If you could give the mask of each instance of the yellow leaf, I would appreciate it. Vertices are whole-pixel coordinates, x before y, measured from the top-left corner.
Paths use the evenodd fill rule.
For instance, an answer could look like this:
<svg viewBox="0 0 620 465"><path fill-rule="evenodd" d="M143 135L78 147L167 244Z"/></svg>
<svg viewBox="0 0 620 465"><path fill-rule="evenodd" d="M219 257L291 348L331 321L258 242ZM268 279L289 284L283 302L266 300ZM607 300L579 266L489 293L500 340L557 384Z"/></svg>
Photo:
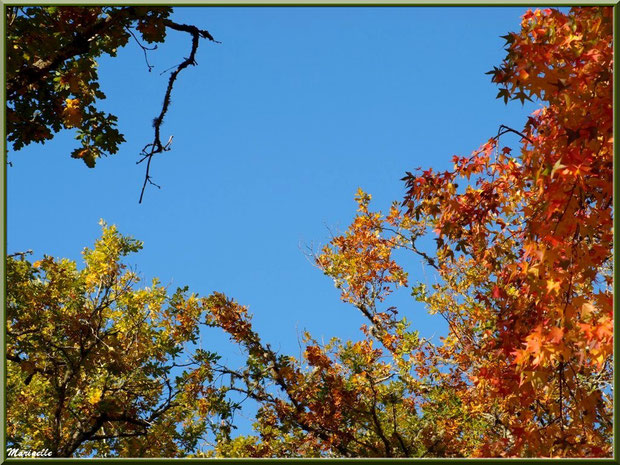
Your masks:
<svg viewBox="0 0 620 465"><path fill-rule="evenodd" d="M102 389L96 388L91 391L91 392L88 397L88 399L89 403L93 404L93 405L98 403L101 399L103 393Z"/></svg>
<svg viewBox="0 0 620 465"><path fill-rule="evenodd" d="M66 99L66 105L63 111L64 122L66 127L73 127L77 126L81 123L82 119L82 113L81 109L79 105L79 99Z"/></svg>
<svg viewBox="0 0 620 465"><path fill-rule="evenodd" d="M559 292L560 290L560 282L549 279L546 286L547 288L547 293L549 293L554 292L552 291Z"/></svg>

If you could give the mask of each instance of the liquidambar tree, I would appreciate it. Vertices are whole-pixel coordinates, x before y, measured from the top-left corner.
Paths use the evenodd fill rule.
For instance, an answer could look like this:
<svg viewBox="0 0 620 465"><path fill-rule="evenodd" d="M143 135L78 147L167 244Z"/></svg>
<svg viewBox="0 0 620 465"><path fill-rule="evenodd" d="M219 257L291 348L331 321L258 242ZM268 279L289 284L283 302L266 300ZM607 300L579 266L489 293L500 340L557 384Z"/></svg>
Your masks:
<svg viewBox="0 0 620 465"><path fill-rule="evenodd" d="M324 457L608 457L612 455L613 229L612 8L573 8L568 15L552 9L525 13L520 33L507 34L507 59L490 73L500 88L498 97L506 101L532 99L542 103L520 130L500 126L499 132L468 157L454 157L454 170L439 172L429 169L405 176L406 195L385 214L370 210L370 195L360 190L357 195L358 212L348 231L334 238L316 257L317 264L342 289L342 297L368 319L357 342L334 340L323 346L306 334L304 360L278 354L253 330L247 308L218 293L204 299L181 290L169 298L160 287L135 291L119 264L119 251L133 251L137 246L107 228L103 233L116 255L99 246L85 253L86 269L77 272L74 264L48 258L32 265L26 259L9 261L8 369L9 444L54 448L57 454L182 455L245 457L319 456ZM177 358L200 324L222 328L247 355L245 367L223 367L215 354L203 350L183 354L190 366L179 368ZM448 322L448 334L440 343L419 337L406 310L387 307L384 298L397 287L409 287L414 297ZM232 437L230 430L240 395L259 402L254 435ZM435 276L435 284L410 283L406 268L419 260ZM436 250L423 250L421 237L435 238ZM397 264L394 250L409 250L409 259ZM517 151L505 145L507 137L519 138Z"/></svg>

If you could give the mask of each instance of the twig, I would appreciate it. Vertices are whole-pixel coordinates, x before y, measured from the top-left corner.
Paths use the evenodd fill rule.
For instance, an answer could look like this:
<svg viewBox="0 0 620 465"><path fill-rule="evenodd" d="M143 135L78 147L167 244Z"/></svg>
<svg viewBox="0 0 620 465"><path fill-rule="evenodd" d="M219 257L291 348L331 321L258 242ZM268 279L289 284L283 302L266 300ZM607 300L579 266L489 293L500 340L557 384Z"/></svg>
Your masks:
<svg viewBox="0 0 620 465"><path fill-rule="evenodd" d="M165 26L175 30L189 33L192 37L192 47L189 55L171 74L169 79L160 113L153 121L154 133L154 138L152 143L146 145L141 153L142 157L137 163L138 164L147 159L146 173L139 200L141 204L147 184L151 184L159 188L161 188L151 180L150 171L152 157L158 153L170 150L171 138L167 144L163 145L160 138L160 129L169 107L172 90L175 82L180 72L184 69L191 65L196 66L195 56L198 48L200 38L204 38L217 43L221 43L214 39L208 31L199 29L195 26L176 23L168 19L164 21Z"/></svg>
<svg viewBox="0 0 620 465"><path fill-rule="evenodd" d="M17 252L7 255L7 258L11 258L13 257L20 256L20 259L23 260L27 254L28 255L33 254L33 250L29 249L28 250L21 252Z"/></svg>
<svg viewBox="0 0 620 465"><path fill-rule="evenodd" d="M155 45L151 48L148 47L142 44L131 29L128 27L124 28L128 31L138 45L143 51L146 64L148 68L148 71L151 72L154 67L154 66L150 64L148 58L147 51L152 51L157 49L157 45Z"/></svg>
<svg viewBox="0 0 620 465"><path fill-rule="evenodd" d="M531 144L534 142L522 133L516 130L502 124L502 125L499 126L498 133L493 139L499 139L500 136L509 132L511 132L521 136L521 138L527 141Z"/></svg>

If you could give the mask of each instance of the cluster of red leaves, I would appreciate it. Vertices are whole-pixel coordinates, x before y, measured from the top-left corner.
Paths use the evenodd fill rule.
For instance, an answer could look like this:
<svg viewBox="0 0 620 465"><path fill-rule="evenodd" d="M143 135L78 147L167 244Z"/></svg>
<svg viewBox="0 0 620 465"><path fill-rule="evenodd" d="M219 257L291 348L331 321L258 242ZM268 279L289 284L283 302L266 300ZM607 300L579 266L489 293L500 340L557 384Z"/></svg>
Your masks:
<svg viewBox="0 0 620 465"><path fill-rule="evenodd" d="M508 55L503 65L492 72L494 81L501 86L499 97L523 100L537 97L546 104L529 118L523 133L506 128L499 134L518 133L523 143L520 157L511 157L509 148L500 149L498 135L468 158L455 157L454 171L406 176L408 191L405 202L411 216L422 217L438 232L439 273L447 282L446 292L472 297L477 304L468 307L465 315L455 311L452 318L472 344L455 346L454 351L468 350L471 388L478 391L477 400L488 405L499 405L498 417L507 432L501 440L485 442L478 452L482 455L538 455L597 456L610 454L610 402L603 386L610 380L613 333L613 311L611 290L613 151L612 87L612 8L577 8L567 16L555 10L529 11L523 18L521 33L507 35ZM468 179L476 182L459 191L457 181ZM488 323L486 332L474 331ZM458 285L449 276L460 276Z"/></svg>

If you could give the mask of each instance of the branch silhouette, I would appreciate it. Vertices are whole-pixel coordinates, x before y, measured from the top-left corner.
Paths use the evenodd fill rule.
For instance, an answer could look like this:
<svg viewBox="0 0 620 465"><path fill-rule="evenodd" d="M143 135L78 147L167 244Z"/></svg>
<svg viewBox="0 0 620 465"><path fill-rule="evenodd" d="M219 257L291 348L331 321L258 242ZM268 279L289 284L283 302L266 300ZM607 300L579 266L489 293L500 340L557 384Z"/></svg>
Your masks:
<svg viewBox="0 0 620 465"><path fill-rule="evenodd" d="M151 163L154 155L170 150L173 137L172 135L166 144L161 143L161 126L170 104L171 96L175 81L181 71L191 65L194 66L197 64L195 60L200 38L205 38L213 42L218 43L208 31L200 29L192 25L179 24L167 19L164 22L165 26L171 29L189 33L192 38L191 50L189 56L181 63L176 68L170 75L160 113L153 121L154 133L153 141L146 145L142 150L141 154L142 156L135 164L139 164L146 161L146 169L145 176L138 203L142 203L146 187L149 183L160 189L160 186L154 183L150 174Z"/></svg>

